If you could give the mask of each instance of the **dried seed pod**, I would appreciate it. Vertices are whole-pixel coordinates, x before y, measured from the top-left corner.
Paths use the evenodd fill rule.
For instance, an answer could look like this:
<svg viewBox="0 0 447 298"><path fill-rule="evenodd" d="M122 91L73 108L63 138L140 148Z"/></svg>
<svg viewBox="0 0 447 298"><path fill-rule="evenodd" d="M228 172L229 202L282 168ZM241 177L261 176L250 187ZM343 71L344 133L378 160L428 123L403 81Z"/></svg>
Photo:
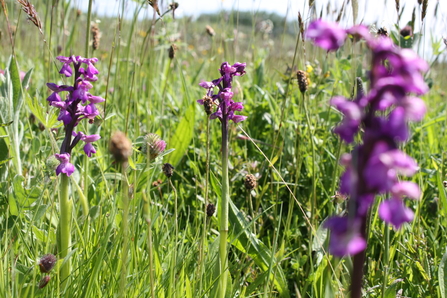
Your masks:
<svg viewBox="0 0 447 298"><path fill-rule="evenodd" d="M169 49L169 58L172 60L175 56L176 52L178 49L178 48L175 44L171 44L170 48Z"/></svg>
<svg viewBox="0 0 447 298"><path fill-rule="evenodd" d="M214 204L211 203L207 205L206 209L206 213L208 217L212 217L214 215L216 208Z"/></svg>
<svg viewBox="0 0 447 298"><path fill-rule="evenodd" d="M130 141L123 132L117 131L111 137L109 145L109 152L112 154L116 161L124 163L125 161L126 163L128 159L132 154L132 145Z"/></svg>
<svg viewBox="0 0 447 298"><path fill-rule="evenodd" d="M205 26L207 34L212 37L215 35L215 31L214 30L211 26L207 25L206 24L206 28Z"/></svg>
<svg viewBox="0 0 447 298"><path fill-rule="evenodd" d="M41 257L38 264L39 264L40 270L42 273L46 273L50 272L53 268L56 262L57 262L57 258L52 254L47 254Z"/></svg>
<svg viewBox="0 0 447 298"><path fill-rule="evenodd" d="M248 174L245 176L244 185L247 190L251 190L257 187L257 181L253 174Z"/></svg>
<svg viewBox="0 0 447 298"><path fill-rule="evenodd" d="M308 87L308 80L306 71L298 70L296 74L297 75L298 85L301 92L301 93L305 93L307 91Z"/></svg>
<svg viewBox="0 0 447 298"><path fill-rule="evenodd" d="M43 276L39 283L38 287L40 288L38 289L41 289L45 287L49 282L51 278L49 275L45 275L47 276Z"/></svg>
<svg viewBox="0 0 447 298"><path fill-rule="evenodd" d="M162 168L163 172L167 178L173 177L172 176L174 171L174 167L169 163L164 163L166 164L163 164Z"/></svg>

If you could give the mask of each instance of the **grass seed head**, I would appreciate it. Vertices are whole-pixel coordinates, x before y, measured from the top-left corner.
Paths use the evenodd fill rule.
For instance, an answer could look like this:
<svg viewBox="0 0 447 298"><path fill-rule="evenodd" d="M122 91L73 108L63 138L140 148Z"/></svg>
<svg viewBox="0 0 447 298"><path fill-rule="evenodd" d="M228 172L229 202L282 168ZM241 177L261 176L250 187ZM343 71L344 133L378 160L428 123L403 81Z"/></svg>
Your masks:
<svg viewBox="0 0 447 298"><path fill-rule="evenodd" d="M179 48L175 45L177 44L171 44L171 45L169 49L169 58L172 60L175 56L176 53L178 49Z"/></svg>
<svg viewBox="0 0 447 298"><path fill-rule="evenodd" d="M426 14L428 6L428 0L423 0L422 5L421 21L424 21Z"/></svg>
<svg viewBox="0 0 447 298"><path fill-rule="evenodd" d="M206 213L208 217L212 217L214 214L216 210L216 208L214 204L211 203L207 205L206 209Z"/></svg>
<svg viewBox="0 0 447 298"><path fill-rule="evenodd" d="M41 33L42 34L43 34L41 21L40 20L34 7L28 0L17 0L17 1L21 6L23 11L27 14L28 18L28 20L32 22L39 30Z"/></svg>
<svg viewBox="0 0 447 298"><path fill-rule="evenodd" d="M92 23L91 29L92 37L92 44L93 50L97 50L99 47L100 42L100 38L101 34L98 26L97 23Z"/></svg>
<svg viewBox="0 0 447 298"><path fill-rule="evenodd" d="M298 83L300 91L304 94L307 91L308 87L308 80L306 71L298 70L296 74L297 76Z"/></svg>

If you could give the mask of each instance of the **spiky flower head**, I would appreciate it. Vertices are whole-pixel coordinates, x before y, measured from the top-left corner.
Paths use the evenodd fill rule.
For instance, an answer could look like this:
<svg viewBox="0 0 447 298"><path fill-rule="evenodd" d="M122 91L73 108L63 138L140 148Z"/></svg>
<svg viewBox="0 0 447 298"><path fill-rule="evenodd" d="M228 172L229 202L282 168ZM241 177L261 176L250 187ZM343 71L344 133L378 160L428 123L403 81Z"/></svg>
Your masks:
<svg viewBox="0 0 447 298"><path fill-rule="evenodd" d="M154 133L148 133L144 138L144 142L141 148L141 153L145 154L149 153L151 159L154 159L160 155L165 149L167 144L164 140L161 140L160 136Z"/></svg>
<svg viewBox="0 0 447 298"><path fill-rule="evenodd" d="M41 272L43 273L47 273L51 271L55 265L57 261L57 258L52 254L47 254L43 256L40 259L38 264Z"/></svg>

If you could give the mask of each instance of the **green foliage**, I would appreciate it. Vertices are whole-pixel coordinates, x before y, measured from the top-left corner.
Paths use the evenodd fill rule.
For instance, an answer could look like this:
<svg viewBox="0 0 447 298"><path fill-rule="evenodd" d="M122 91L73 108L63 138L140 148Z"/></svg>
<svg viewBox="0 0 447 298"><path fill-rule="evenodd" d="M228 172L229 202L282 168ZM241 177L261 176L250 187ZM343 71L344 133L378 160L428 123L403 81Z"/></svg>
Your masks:
<svg viewBox="0 0 447 298"><path fill-rule="evenodd" d="M349 43L340 51L327 53L299 40L296 23L267 12L225 12L201 16L196 21L167 14L157 22L147 17L146 8L152 16L152 8L141 1L133 19L93 16L102 33L99 49L90 52L100 60L96 65L100 71L92 92L107 99L100 109L101 116L90 124L83 124L82 130L100 134L102 139L95 143L97 154L87 159L79 145L72 154L76 172L71 176L70 199L73 203L72 253L69 257L73 268L65 290L60 285L59 271L63 261L56 247L60 180L49 158L58 151L64 134L56 108L48 106L46 83L72 84L72 80L58 74L61 64L53 57L84 54L87 15L77 13L72 1L35 1L35 7L44 24L43 37L16 5L9 5L9 20L14 26L14 56L7 34L6 18L2 18L0 64L5 71L0 80L0 297L114 297L119 291L120 277L124 267L128 273L125 283L126 297L212 297L218 277L215 273L219 242L217 216L206 217L206 203L216 203L221 194L220 125L218 120L210 121L210 132L208 137L206 114L196 101L206 94L199 81L215 79L221 62L247 62L247 74L234 80L235 99L243 102L248 119L238 125L230 124L229 178L231 192L228 295L236 297L348 297L352 258L335 259L327 253L328 232L323 227L325 220L334 213L345 212L346 203L333 200L343 168L337 163L342 153L349 151L331 131L343 116L328 104L333 95L354 96L355 77L361 77L367 87L369 59L361 42ZM389 263L384 263L385 228L377 215L377 203L372 211L365 268L364 292L366 297L446 297L447 198L444 183L447 172L445 96L444 84L446 70L441 39L433 38L432 47L437 57L426 77L432 90L424 98L429 108L426 118L420 123L412 124L413 135L402 149L417 160L421 170L413 179L422 187L423 195L420 201L405 202L415 211L415 221L399 231L390 231ZM131 140L134 152L124 173L108 154L110 135L117 130L124 131ZM149 164L138 150L146 133L157 133L168 143L167 151ZM41 290L37 286L42 278L37 260L46 253L54 253L59 258L48 285ZM127 264L122 264L123 244L123 196L129 199ZM403 39L395 28L390 35L398 45L416 48L425 32L416 33L412 38ZM309 87L304 99L300 94L295 76L297 69L308 71ZM257 176L257 188L248 192L243 182L246 173ZM259 34L258 25L269 18L273 25L272 33ZM161 165L168 161L176 167L170 180L163 175ZM171 61L167 51L173 42L179 49ZM208 23L217 34L213 38L204 33ZM381 292L386 267L388 271L385 293ZM312 17L312 12L303 16L306 23ZM207 165L207 140L209 136L209 161ZM316 200L313 218L311 212L314 196ZM21 69L29 70L21 81ZM310 117L306 120L304 100ZM207 166L211 173L207 182Z"/></svg>

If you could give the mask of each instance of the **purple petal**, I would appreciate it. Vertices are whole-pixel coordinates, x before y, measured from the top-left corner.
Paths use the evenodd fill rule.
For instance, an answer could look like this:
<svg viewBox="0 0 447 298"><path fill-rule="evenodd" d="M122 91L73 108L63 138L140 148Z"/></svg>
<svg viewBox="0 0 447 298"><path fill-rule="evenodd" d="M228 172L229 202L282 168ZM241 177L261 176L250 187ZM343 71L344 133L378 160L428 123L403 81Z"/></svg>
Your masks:
<svg viewBox="0 0 447 298"><path fill-rule="evenodd" d="M59 73L65 75L67 77L71 77L72 73L72 70L69 64L64 64L61 69Z"/></svg>
<svg viewBox="0 0 447 298"><path fill-rule="evenodd" d="M307 39L312 39L317 46L324 49L329 51L337 49L343 45L345 41L347 36L346 31L341 28L337 23L331 23L320 20L316 20L311 23L306 31L305 35Z"/></svg>
<svg viewBox="0 0 447 298"><path fill-rule="evenodd" d="M83 149L85 153L88 157L91 157L92 154L96 153L96 150L93 145L89 142L84 145Z"/></svg>
<svg viewBox="0 0 447 298"><path fill-rule="evenodd" d="M215 85L211 82L209 82L203 81L199 83L199 87L200 86L207 89L213 88Z"/></svg>
<svg viewBox="0 0 447 298"><path fill-rule="evenodd" d="M401 199L395 198L390 199L386 200L381 203L378 210L380 218L386 222L393 225L397 229L399 229L403 223L410 222L414 219L414 214L412 210L406 207Z"/></svg>
<svg viewBox="0 0 447 298"><path fill-rule="evenodd" d="M394 197L398 198L407 197L413 199L419 199L421 196L421 191L419 187L416 183L408 181L402 181L397 183L391 188L391 192Z"/></svg>

